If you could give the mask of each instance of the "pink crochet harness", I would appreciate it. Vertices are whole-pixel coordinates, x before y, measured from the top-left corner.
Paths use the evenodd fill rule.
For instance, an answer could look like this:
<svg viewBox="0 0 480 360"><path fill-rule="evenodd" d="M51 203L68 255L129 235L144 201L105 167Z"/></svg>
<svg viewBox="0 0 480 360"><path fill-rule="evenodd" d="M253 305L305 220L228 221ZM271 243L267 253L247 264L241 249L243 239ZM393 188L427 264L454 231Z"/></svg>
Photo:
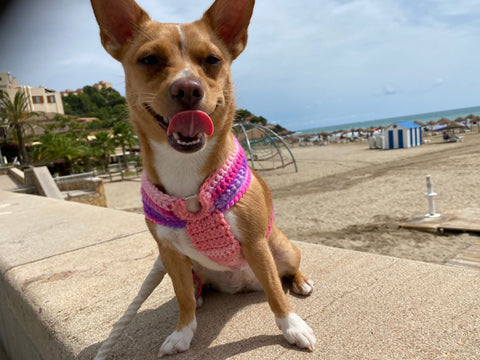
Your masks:
<svg viewBox="0 0 480 360"><path fill-rule="evenodd" d="M235 269L241 268L246 264L246 260L241 252L240 244L233 235L223 213L239 201L250 185L252 175L243 149L234 136L235 146L221 167L211 174L202 185L199 192L196 196L202 207L197 213L189 212L186 207L186 198L179 198L168 195L161 191L147 179L144 171L142 178L142 199L145 216L154 223L176 229L185 228L195 248L213 261L220 265ZM266 235L266 238L270 234L273 218L272 214Z"/></svg>

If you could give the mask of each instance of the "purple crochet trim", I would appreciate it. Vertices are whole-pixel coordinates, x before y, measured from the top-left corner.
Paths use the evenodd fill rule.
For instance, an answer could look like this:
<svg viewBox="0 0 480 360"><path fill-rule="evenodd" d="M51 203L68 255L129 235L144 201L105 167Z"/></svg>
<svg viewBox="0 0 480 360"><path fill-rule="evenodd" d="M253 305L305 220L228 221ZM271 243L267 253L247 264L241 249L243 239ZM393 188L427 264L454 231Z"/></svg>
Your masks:
<svg viewBox="0 0 480 360"><path fill-rule="evenodd" d="M251 173L249 170L248 165L247 158L244 156L240 167L235 178L231 179L232 180L226 189L219 196L214 202L214 207L222 212L224 212L234 205L241 197L247 189L243 185L246 183L250 184L251 178Z"/></svg>
<svg viewBox="0 0 480 360"><path fill-rule="evenodd" d="M143 209L146 217L150 220L160 225L166 226L171 228L176 229L184 228L186 225L186 221L180 219L175 216L168 215L161 212L155 210L148 200L143 202Z"/></svg>

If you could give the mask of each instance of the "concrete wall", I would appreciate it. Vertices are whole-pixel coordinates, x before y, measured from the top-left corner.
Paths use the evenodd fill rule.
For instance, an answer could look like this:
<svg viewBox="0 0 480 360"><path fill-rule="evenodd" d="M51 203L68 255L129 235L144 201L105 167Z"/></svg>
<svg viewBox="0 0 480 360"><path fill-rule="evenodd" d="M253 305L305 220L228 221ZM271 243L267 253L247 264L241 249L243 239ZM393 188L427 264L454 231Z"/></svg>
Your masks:
<svg viewBox="0 0 480 360"><path fill-rule="evenodd" d="M68 181L57 182L57 185L61 191L67 195L66 200L96 206L107 207L106 197L103 182L103 180L99 178L85 178L81 179Z"/></svg>
<svg viewBox="0 0 480 360"><path fill-rule="evenodd" d="M435 360L440 359L461 360L480 359L480 272L296 242L302 253L302 271L315 281L316 288L311 296L304 298L287 293L289 301L298 314L307 321L317 335L316 351L312 354L289 345L278 330L263 292L232 295L210 292L204 293L204 305L196 311L198 329L190 350L171 358L177 360L228 359L303 360L323 359L334 360L385 360L404 359ZM117 321L134 298L157 256L158 249L147 229L142 215L34 196L0 192L1 221L9 226L0 228L0 340L12 360L91 360ZM166 276L119 340L109 359L155 359L160 345L175 329L178 311L171 280Z"/></svg>

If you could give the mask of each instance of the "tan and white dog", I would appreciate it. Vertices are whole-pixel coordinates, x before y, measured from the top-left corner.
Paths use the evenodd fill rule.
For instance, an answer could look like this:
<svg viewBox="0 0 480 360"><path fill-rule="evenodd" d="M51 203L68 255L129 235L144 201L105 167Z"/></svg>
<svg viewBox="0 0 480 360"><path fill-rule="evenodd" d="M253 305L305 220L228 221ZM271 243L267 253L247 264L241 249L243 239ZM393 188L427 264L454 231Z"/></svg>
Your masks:
<svg viewBox="0 0 480 360"><path fill-rule="evenodd" d="M186 208L193 214L203 208L195 196L208 176L222 166L236 145L231 132L235 109L230 68L232 62L245 48L247 41L247 30L254 7L254 0L216 0L199 21L186 24L167 24L154 21L132 0L91 0L100 29L102 43L109 54L122 63L125 73L127 98L132 122L141 143L143 164L146 177L151 184L169 196L185 199ZM249 188L234 206L225 211L223 215L248 265L233 270L213 261L195 248L185 228L175 229L160 225L147 219L147 224L159 247L161 261L172 280L179 307L179 317L176 329L164 342L159 352L160 356L185 351L189 348L197 326L195 313L196 303L192 269L204 284L228 293L263 289L278 326L289 343L313 351L316 340L312 330L292 309L283 290L281 278L291 278L293 292L307 296L313 291L313 281L307 279L299 270L300 252L276 226L272 219L272 200L269 189L260 177L253 170Z"/></svg>

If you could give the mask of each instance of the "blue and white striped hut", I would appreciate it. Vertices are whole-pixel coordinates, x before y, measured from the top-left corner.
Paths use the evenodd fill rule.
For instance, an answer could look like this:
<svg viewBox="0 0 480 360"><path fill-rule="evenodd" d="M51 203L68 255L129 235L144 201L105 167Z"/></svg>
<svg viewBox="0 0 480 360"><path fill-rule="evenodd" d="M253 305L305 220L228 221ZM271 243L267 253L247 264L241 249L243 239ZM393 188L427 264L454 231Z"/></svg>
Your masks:
<svg viewBox="0 0 480 360"><path fill-rule="evenodd" d="M422 136L422 127L410 121L405 121L401 122L396 122L384 129L384 144L383 149L391 149L408 148L422 145L423 141Z"/></svg>

